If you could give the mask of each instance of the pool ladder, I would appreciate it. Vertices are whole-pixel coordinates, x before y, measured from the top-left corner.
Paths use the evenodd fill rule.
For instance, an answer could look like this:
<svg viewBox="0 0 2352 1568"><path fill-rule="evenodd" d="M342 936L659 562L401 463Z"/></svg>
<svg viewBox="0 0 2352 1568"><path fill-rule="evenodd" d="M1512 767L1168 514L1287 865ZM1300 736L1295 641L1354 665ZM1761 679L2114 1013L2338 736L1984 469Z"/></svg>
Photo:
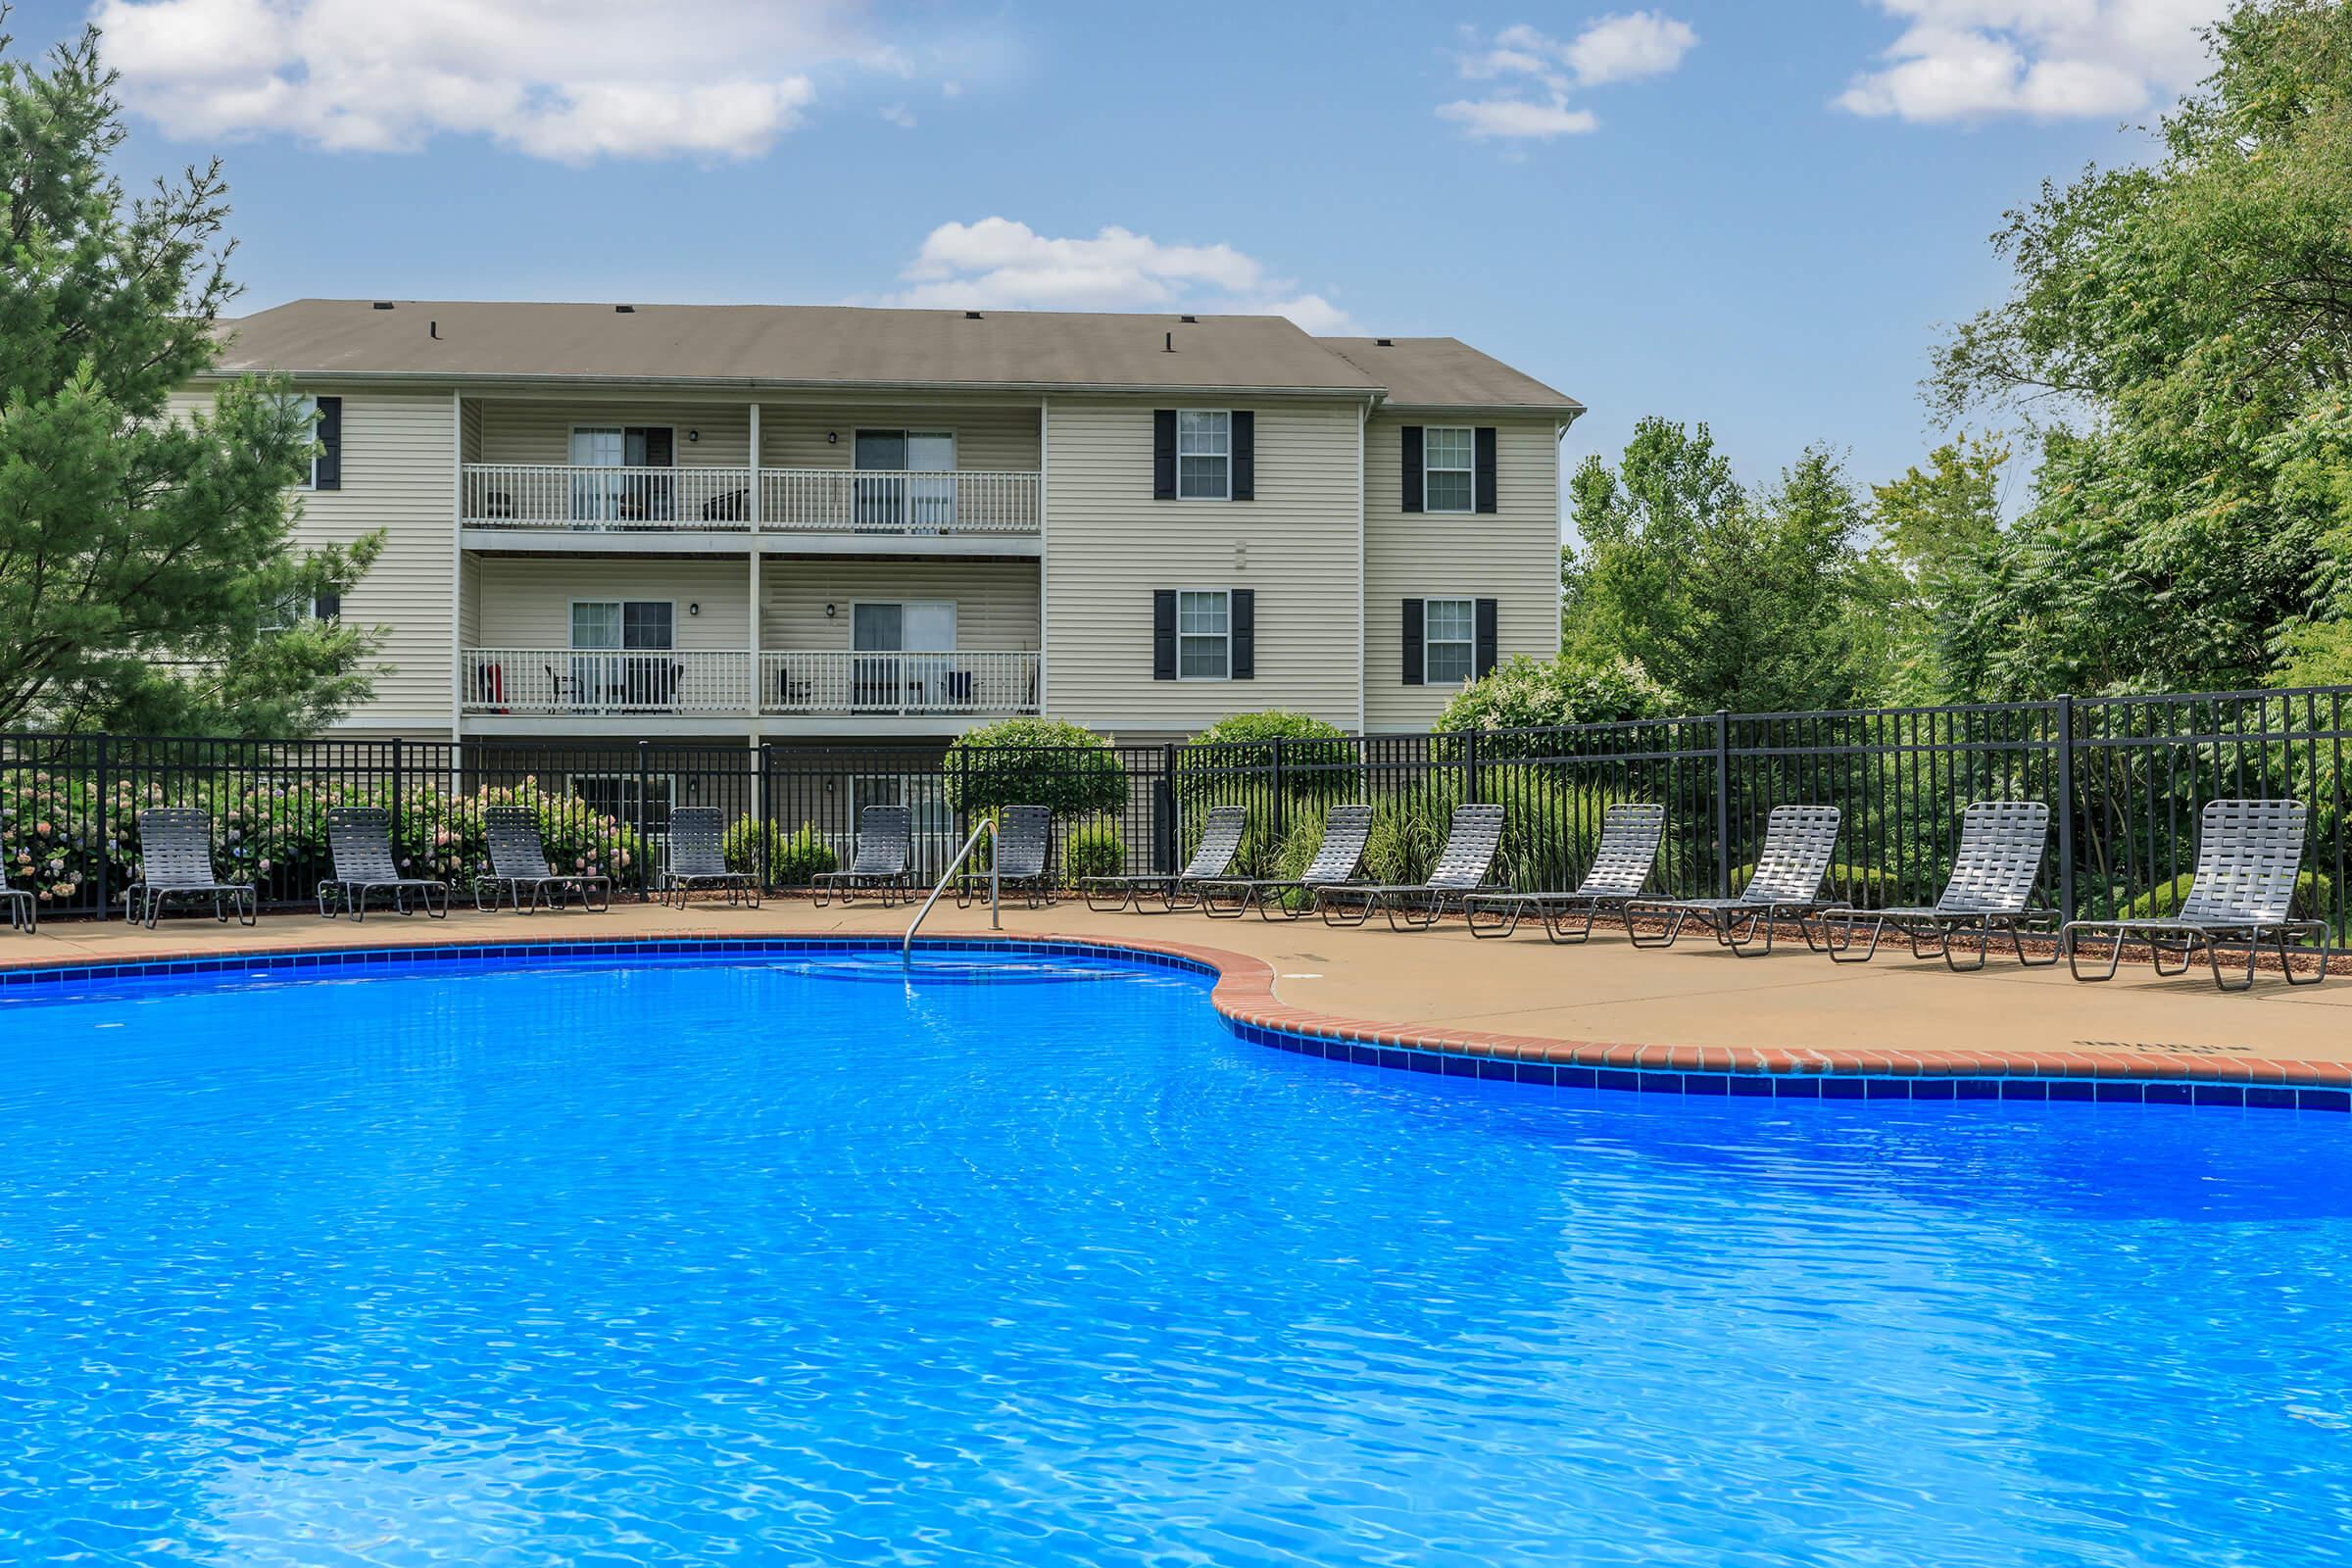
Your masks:
<svg viewBox="0 0 2352 1568"><path fill-rule="evenodd" d="M992 844L991 867L989 872L991 930L1001 929L1000 879L997 856L993 853L996 824L994 818L984 816L974 828L947 871L931 891L920 910L907 928L902 943L903 965L911 965L911 941L949 884L967 860L983 837L990 837Z"/></svg>

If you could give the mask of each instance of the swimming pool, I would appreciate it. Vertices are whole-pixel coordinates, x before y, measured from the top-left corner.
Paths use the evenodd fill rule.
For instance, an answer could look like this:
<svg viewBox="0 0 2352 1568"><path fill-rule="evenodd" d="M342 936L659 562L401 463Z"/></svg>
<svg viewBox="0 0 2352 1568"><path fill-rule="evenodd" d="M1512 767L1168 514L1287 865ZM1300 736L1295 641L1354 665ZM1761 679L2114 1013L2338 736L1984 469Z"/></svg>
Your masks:
<svg viewBox="0 0 2352 1568"><path fill-rule="evenodd" d="M1056 1563L2283 1564L2352 1555L2352 1127L2341 1114L2129 1105L1783 1102L1614 1094L1387 1072L1264 1050L1220 1025L1198 973L1065 955L977 964L1004 985L825 956L400 962L290 979L189 976L11 991L0 1002L0 1560L270 1564Z"/></svg>

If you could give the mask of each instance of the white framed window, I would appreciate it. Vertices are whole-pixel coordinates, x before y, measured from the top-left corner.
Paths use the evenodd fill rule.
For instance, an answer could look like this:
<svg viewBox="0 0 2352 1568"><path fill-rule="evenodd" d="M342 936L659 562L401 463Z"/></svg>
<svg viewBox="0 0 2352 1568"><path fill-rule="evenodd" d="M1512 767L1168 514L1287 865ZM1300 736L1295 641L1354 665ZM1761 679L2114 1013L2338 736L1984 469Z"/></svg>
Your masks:
<svg viewBox="0 0 2352 1568"><path fill-rule="evenodd" d="M570 607L571 646L574 650L670 651L674 644L674 605L667 601L573 601Z"/></svg>
<svg viewBox="0 0 2352 1568"><path fill-rule="evenodd" d="M1475 507L1475 439L1472 427L1425 427L1423 439L1424 510L1429 513L1472 513Z"/></svg>
<svg viewBox="0 0 2352 1568"><path fill-rule="evenodd" d="M1177 596L1177 672L1179 679L1225 680L1231 677L1231 599L1228 591L1180 591Z"/></svg>
<svg viewBox="0 0 2352 1568"><path fill-rule="evenodd" d="M1177 498L1230 500L1232 492L1231 458L1231 416L1229 412L1179 410L1176 416Z"/></svg>
<svg viewBox="0 0 2352 1568"><path fill-rule="evenodd" d="M1476 668L1475 634L1475 601L1464 599L1424 599L1424 636L1423 643L1424 682L1430 685L1461 684L1473 679Z"/></svg>
<svg viewBox="0 0 2352 1568"><path fill-rule="evenodd" d="M312 395L291 396L288 402L298 420L306 443L315 445L318 439L317 428L318 398ZM318 469L322 452L314 452L304 465L302 476L296 485L296 489L313 490L317 489Z"/></svg>
<svg viewBox="0 0 2352 1568"><path fill-rule="evenodd" d="M261 629L267 632L277 632L291 629L307 620L333 623L340 620L340 597L338 593L328 592L309 597L296 596L281 602L265 613Z"/></svg>

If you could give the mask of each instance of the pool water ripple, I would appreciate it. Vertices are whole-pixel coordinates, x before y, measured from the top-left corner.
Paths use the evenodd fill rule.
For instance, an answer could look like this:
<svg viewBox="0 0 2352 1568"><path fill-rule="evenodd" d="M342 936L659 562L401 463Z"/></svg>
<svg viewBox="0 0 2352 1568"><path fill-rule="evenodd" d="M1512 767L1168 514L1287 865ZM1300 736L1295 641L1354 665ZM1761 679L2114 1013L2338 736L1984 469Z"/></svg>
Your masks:
<svg viewBox="0 0 2352 1568"><path fill-rule="evenodd" d="M1240 1043L1215 1020L1197 976L1067 956L1031 961L1012 986L856 958L424 965L310 981L136 981L0 1004L0 1561L116 1564L1387 1564L2258 1565L2352 1560L2352 1143L2341 1115L2074 1104L1761 1102L1559 1091L1355 1068Z"/></svg>

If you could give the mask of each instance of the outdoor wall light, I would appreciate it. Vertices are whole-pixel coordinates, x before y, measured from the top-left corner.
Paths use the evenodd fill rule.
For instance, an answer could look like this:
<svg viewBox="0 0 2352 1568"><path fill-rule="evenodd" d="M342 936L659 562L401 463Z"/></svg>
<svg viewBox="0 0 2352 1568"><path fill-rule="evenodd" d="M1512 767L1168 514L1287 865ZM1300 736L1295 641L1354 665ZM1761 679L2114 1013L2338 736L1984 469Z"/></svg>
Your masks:
<svg viewBox="0 0 2352 1568"><path fill-rule="evenodd" d="M695 443L699 442L699 429L690 428L686 434L686 438L689 443Z"/></svg>
<svg viewBox="0 0 2352 1568"><path fill-rule="evenodd" d="M699 603L690 603L688 607L688 614L691 616L698 616L700 612Z"/></svg>
<svg viewBox="0 0 2352 1568"><path fill-rule="evenodd" d="M838 431L828 431L826 439L829 445L838 443Z"/></svg>
<svg viewBox="0 0 2352 1568"><path fill-rule="evenodd" d="M829 619L837 617L837 609L835 604L829 603L824 606L825 616Z"/></svg>

